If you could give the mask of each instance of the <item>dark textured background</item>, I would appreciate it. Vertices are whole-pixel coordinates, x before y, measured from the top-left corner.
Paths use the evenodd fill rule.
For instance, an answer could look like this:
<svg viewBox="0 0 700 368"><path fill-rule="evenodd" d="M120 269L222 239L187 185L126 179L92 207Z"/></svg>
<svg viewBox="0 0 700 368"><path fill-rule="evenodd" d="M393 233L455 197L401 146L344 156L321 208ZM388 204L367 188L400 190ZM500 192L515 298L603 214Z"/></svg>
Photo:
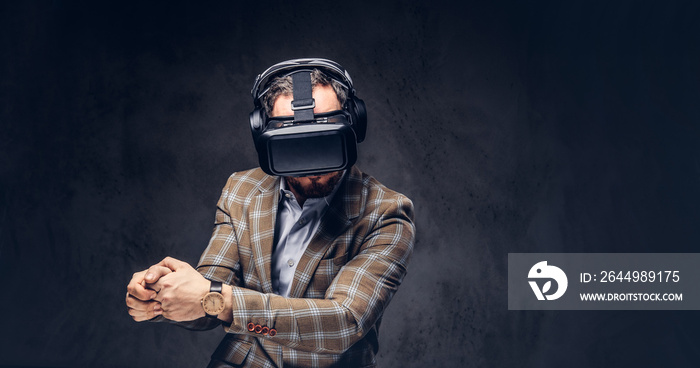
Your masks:
<svg viewBox="0 0 700 368"><path fill-rule="evenodd" d="M415 200L419 236L407 279L388 309L381 330L381 367L580 367L697 366L700 361L700 311L507 311L507 253L512 252L697 252L700 241L700 11L696 2L609 1L471 2L415 1L300 2L280 1L249 2L100 2L80 1L10 2L0 5L0 273L3 287L0 308L0 365L91 367L203 367L223 331L196 333L167 325L132 322L124 305L125 286L133 273L169 255L195 263L210 237L216 201L229 173L257 165L246 118L252 106L248 92L256 74L275 62L295 57L318 56L334 59L349 69L370 112L368 139L360 147L360 168Z"/></svg>

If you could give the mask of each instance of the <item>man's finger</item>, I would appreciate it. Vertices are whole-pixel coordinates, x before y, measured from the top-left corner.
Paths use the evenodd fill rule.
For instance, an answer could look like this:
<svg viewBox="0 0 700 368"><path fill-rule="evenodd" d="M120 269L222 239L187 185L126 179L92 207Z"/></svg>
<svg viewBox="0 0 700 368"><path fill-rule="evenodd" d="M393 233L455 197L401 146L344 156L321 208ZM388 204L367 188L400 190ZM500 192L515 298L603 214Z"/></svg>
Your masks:
<svg viewBox="0 0 700 368"><path fill-rule="evenodd" d="M156 296L156 292L145 287L145 282L144 278L147 271L142 271L140 272L134 273L131 280L127 286L128 295L129 294L140 300L145 301L151 300Z"/></svg>
<svg viewBox="0 0 700 368"><path fill-rule="evenodd" d="M126 301L127 306L129 315L131 315L134 320L138 322L142 321L149 320L163 313L160 303L154 301L148 302L141 301L137 299L132 296L127 294Z"/></svg>
<svg viewBox="0 0 700 368"><path fill-rule="evenodd" d="M126 303L127 307L135 309L140 310L154 309L156 306L160 307L160 303L156 301L144 301L140 300L133 296L127 293L126 299Z"/></svg>
<svg viewBox="0 0 700 368"><path fill-rule="evenodd" d="M162 310L150 310L144 311L138 310L131 308L129 308L128 312L132 319L137 322L146 321L154 318L163 314Z"/></svg>
<svg viewBox="0 0 700 368"><path fill-rule="evenodd" d="M158 281L161 277L166 275L172 272L170 268L159 265L152 266L146 271L145 278L146 283L152 284Z"/></svg>
<svg viewBox="0 0 700 368"><path fill-rule="evenodd" d="M179 269L184 267L189 266L189 264L171 257L167 257L156 265L166 267L173 271L177 271Z"/></svg>

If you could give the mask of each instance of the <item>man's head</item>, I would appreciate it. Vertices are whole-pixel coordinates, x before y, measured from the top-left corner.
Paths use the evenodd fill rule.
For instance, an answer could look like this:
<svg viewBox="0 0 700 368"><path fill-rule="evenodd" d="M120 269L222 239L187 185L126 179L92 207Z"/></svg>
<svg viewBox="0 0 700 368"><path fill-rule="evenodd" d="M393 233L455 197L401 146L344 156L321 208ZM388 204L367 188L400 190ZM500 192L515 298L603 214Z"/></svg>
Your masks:
<svg viewBox="0 0 700 368"><path fill-rule="evenodd" d="M289 177L319 177L330 172L342 171L352 166L357 158L357 144L363 140L366 129L366 112L363 101L356 97L352 81L348 73L337 63L324 59L295 59L273 65L258 76L252 90L255 109L250 115L251 130L262 169L268 174Z"/></svg>
<svg viewBox="0 0 700 368"><path fill-rule="evenodd" d="M342 170L320 175L301 177L284 177L290 188L300 202L302 198L317 198L324 197L330 194L342 176ZM323 84L323 80L324 74L316 70L312 75L312 95L315 101L314 113L319 114L342 109L342 104L339 97L338 89L332 87L330 83ZM273 117L294 115L291 103L293 99L291 92L291 80L285 80L290 77L285 78L279 78L278 84L273 87L275 91L286 91L286 88L290 88L290 92L283 92L277 93L273 101L270 101L270 110L269 115ZM314 74L318 76L314 85ZM342 92L342 87L338 87Z"/></svg>

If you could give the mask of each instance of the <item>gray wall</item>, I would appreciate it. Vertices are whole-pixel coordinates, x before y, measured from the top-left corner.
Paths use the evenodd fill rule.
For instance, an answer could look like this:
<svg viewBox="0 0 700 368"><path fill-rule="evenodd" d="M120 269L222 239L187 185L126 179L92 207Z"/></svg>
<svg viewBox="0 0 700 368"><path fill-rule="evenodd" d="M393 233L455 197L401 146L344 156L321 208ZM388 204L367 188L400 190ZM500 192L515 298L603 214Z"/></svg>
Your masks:
<svg viewBox="0 0 700 368"><path fill-rule="evenodd" d="M485 367L698 366L700 318L696 312L562 311L507 311L507 253L512 252L696 252L700 239L700 107L700 50L699 7L693 2L612 1L486 2L400 1L298 2L280 1L198 4L179 2L17 2L0 4L0 278L4 287L0 311L0 365L135 367L204 366L223 331L193 333L174 326L132 322L124 305L125 287L132 274L170 255L195 264L210 235L216 201L229 173L257 165L246 120L252 104L248 92L256 74L275 62L295 57L320 56L337 60L352 73L359 94L368 104L370 123L367 140L360 146L359 166L388 186L411 196L416 206L418 238L408 277L387 310L381 330L379 359L382 367Z"/></svg>

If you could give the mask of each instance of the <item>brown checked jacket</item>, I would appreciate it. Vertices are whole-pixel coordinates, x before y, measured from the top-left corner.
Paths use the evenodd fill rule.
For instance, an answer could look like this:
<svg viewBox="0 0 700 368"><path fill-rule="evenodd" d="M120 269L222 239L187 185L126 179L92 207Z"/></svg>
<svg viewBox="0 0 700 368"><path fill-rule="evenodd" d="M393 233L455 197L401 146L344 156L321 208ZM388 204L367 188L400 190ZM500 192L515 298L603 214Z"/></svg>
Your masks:
<svg viewBox="0 0 700 368"><path fill-rule="evenodd" d="M414 242L413 205L408 198L385 187L373 178L353 167L347 174L298 264L288 299L273 293L271 275L271 256L273 252L275 221L279 199L279 177L269 176L259 169L231 174L218 203L215 226L212 237L196 268L205 278L233 285L233 320L231 326L224 326L227 333L212 356L209 367L373 367L378 347L378 330L383 312L401 283L411 256ZM182 324L185 328L198 329L212 328L212 319L204 319Z"/></svg>

